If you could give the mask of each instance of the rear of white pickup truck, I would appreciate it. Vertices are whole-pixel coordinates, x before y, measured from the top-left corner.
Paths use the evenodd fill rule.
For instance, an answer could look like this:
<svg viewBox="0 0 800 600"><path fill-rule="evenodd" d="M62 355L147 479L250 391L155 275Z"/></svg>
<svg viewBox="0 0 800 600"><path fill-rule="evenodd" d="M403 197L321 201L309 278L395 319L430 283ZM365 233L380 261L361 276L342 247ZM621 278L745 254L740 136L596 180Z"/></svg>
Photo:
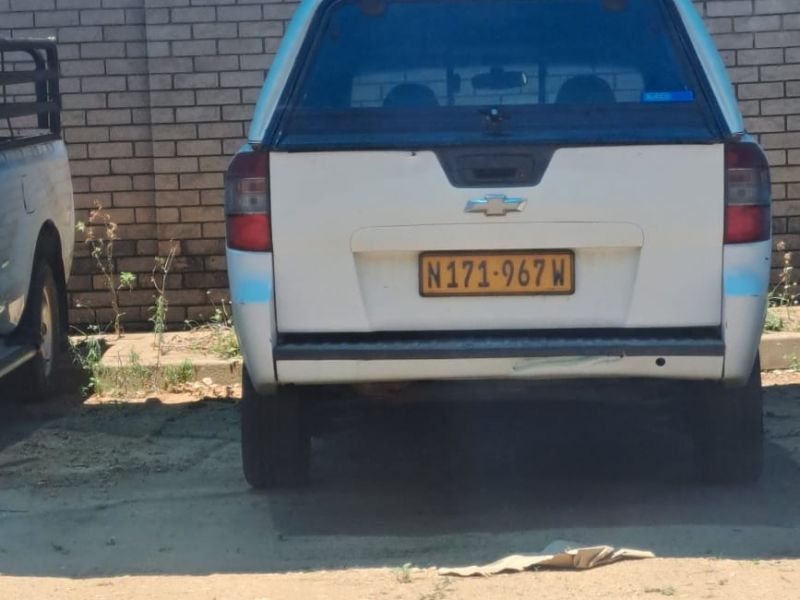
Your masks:
<svg viewBox="0 0 800 600"><path fill-rule="evenodd" d="M59 75L57 50L54 42L42 40L8 40L0 38L0 194L0 376L13 372L25 384L3 391L2 395L28 396L33 399L44 399L58 387L58 366L66 351L67 315L66 283L71 265L74 236L74 211L71 180L66 149L60 135Z"/></svg>
<svg viewBox="0 0 800 600"><path fill-rule="evenodd" d="M474 1L308 0L301 5L271 71L256 110L248 145L234 158L227 177L228 261L235 315L246 362L243 443L245 474L253 485L268 485L304 472L308 459L307 436L297 415L303 395L316 394L313 385L448 379L660 378L693 381L705 433L699 440L706 472L713 478L754 478L760 468L760 396L756 352L764 312L770 255L770 184L765 154L745 133L724 68L690 1L676 0Z"/></svg>

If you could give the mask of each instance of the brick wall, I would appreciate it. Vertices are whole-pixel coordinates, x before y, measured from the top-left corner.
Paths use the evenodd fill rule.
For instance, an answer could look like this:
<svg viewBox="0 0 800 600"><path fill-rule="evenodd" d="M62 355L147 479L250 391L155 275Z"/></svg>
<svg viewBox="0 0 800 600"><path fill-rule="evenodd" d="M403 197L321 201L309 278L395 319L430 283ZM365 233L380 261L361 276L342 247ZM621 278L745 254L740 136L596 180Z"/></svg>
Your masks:
<svg viewBox="0 0 800 600"><path fill-rule="evenodd" d="M176 322L210 313L207 292L224 293L226 283L222 213L222 174L230 156L243 141L253 104L295 3L259 0L0 0L0 35L17 37L53 35L59 40L63 75L64 133L72 161L78 219L86 220L95 201L105 207L119 225L118 268L138 274L138 290L120 295L128 322L146 321L153 291L149 280L155 255L166 255L172 239L180 245L171 284L169 320ZM776 240L783 240L792 250L800 250L800 0L706 0L696 2L718 43L736 86L749 129L761 138L773 166ZM108 298L85 247L79 243L71 285L74 322L109 320Z"/></svg>
<svg viewBox="0 0 800 600"><path fill-rule="evenodd" d="M137 291L119 294L127 322L146 322L153 294L150 278L155 256L168 254L172 239L178 242L178 253L169 282L170 322L210 316L208 292L224 294L226 286L222 200L222 175L230 157L243 141L255 99L295 4L278 1L191 0L0 0L0 36L55 36L59 42L62 71L64 137L71 157L77 219L85 221L96 202L103 206L119 226L115 249L118 271L132 271L138 276ZM85 245L79 241L70 285L72 322L110 321L109 297Z"/></svg>

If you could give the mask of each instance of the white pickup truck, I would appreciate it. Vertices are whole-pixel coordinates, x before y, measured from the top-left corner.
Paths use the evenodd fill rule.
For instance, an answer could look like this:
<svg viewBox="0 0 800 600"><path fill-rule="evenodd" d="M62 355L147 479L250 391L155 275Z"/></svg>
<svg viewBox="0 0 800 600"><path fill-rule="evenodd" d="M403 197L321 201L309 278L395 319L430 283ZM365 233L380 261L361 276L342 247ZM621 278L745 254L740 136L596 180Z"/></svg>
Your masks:
<svg viewBox="0 0 800 600"><path fill-rule="evenodd" d="M246 479L259 488L302 480L310 465L306 401L328 397L322 385L426 380L645 378L680 380L693 409L699 472L714 481L752 481L760 475L762 456L762 395L757 352L765 308L771 256L770 173L764 153L747 133L728 76L712 40L690 0L302 0L274 61L254 113L248 141L231 163L226 183L227 257L235 319L246 365L242 407L242 446Z"/></svg>
<svg viewBox="0 0 800 600"><path fill-rule="evenodd" d="M54 42L38 40L12 40L0 38L0 377L14 372L15 380L0 380L0 397L26 397L32 399L44 399L58 387L60 359L65 356L67 327L66 281L70 271L74 239L74 211L72 185L66 149L60 135L59 71L57 50Z"/></svg>

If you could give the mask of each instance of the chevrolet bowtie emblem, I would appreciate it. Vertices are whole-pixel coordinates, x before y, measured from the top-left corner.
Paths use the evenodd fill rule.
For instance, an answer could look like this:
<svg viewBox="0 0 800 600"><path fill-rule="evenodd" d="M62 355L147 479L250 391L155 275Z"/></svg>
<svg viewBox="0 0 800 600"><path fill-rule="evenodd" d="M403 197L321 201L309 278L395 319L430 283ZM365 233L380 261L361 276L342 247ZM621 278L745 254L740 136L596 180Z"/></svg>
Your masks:
<svg viewBox="0 0 800 600"><path fill-rule="evenodd" d="M471 213L481 212L488 216L503 216L509 212L520 212L524 210L527 204L527 200L523 198L510 198L502 194L496 194L492 195L487 195L482 198L471 199L466 203L465 212Z"/></svg>

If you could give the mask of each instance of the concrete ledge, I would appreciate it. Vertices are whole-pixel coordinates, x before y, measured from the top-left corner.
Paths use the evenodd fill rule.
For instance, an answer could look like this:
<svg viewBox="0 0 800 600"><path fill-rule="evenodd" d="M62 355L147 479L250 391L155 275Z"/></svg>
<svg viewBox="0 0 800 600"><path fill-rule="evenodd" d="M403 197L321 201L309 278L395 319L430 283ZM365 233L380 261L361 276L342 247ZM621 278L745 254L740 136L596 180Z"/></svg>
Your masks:
<svg viewBox="0 0 800 600"><path fill-rule="evenodd" d="M103 355L101 363L106 368L113 369L130 365L133 357L143 366L154 370L160 361L160 366L177 365L189 360L195 369L195 379L199 381L209 377L214 384L229 385L241 383L242 365L241 358L229 359L221 358L209 353L208 333L203 331L192 332L165 333L162 344L162 352L160 358L154 343L154 333L127 333L116 341L110 336L105 339L108 348Z"/></svg>
<svg viewBox="0 0 800 600"><path fill-rule="evenodd" d="M770 332L763 334L760 346L760 352L761 366L762 370L768 370L787 369L795 367L800 363L800 333L790 332Z"/></svg>

